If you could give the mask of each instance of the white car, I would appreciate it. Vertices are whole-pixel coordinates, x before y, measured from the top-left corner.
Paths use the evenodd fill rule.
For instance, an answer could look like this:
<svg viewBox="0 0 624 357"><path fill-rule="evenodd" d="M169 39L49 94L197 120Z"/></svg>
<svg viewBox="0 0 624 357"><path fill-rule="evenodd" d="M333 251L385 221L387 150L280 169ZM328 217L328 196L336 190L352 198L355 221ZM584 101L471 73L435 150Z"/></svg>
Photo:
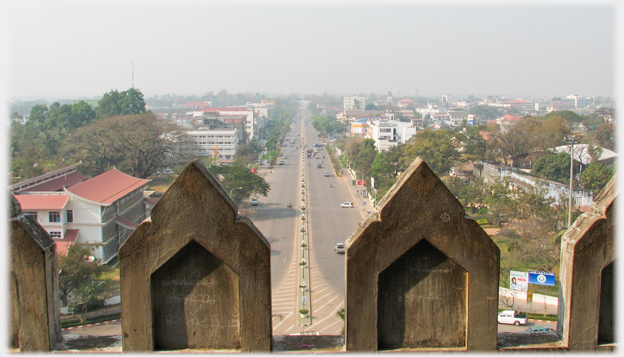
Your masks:
<svg viewBox="0 0 624 357"><path fill-rule="evenodd" d="M339 207L344 208L354 208L354 204L351 202L345 202L339 205L341 206Z"/></svg>
<svg viewBox="0 0 624 357"><path fill-rule="evenodd" d="M341 254L345 254L345 247L343 243L336 243L335 246L335 252Z"/></svg>

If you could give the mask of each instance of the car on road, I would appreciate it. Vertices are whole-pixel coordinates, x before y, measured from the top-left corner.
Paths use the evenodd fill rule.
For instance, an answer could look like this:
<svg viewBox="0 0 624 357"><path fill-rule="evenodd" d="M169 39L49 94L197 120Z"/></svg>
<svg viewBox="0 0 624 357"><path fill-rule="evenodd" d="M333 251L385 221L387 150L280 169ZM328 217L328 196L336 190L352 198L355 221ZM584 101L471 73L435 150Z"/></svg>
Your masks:
<svg viewBox="0 0 624 357"><path fill-rule="evenodd" d="M279 163L279 165L284 165L284 160L280 160Z"/></svg>
<svg viewBox="0 0 624 357"><path fill-rule="evenodd" d="M253 206L257 206L258 204L258 199L256 198L252 198L251 201L251 205Z"/></svg>
<svg viewBox="0 0 624 357"><path fill-rule="evenodd" d="M318 168L322 168L322 164L318 164L317 167Z"/></svg>
<svg viewBox="0 0 624 357"><path fill-rule="evenodd" d="M324 174L325 177L329 177L330 175L328 171L325 171Z"/></svg>
<svg viewBox="0 0 624 357"><path fill-rule="evenodd" d="M527 322L527 315L518 313L513 310L504 310L498 314L497 320L499 324L512 324L517 326L521 325L525 325Z"/></svg>
<svg viewBox="0 0 624 357"><path fill-rule="evenodd" d="M339 205L341 206L339 207L344 208L354 208L354 204L351 202L345 202Z"/></svg>
<svg viewBox="0 0 624 357"><path fill-rule="evenodd" d="M533 327L529 327L525 332L530 333L535 333L551 331L552 330L547 327L535 326L531 326Z"/></svg>
<svg viewBox="0 0 624 357"><path fill-rule="evenodd" d="M335 246L335 252L341 254L345 254L345 247L343 243L336 243Z"/></svg>
<svg viewBox="0 0 624 357"><path fill-rule="evenodd" d="M285 155L284 154L283 159L287 159L287 156Z"/></svg>

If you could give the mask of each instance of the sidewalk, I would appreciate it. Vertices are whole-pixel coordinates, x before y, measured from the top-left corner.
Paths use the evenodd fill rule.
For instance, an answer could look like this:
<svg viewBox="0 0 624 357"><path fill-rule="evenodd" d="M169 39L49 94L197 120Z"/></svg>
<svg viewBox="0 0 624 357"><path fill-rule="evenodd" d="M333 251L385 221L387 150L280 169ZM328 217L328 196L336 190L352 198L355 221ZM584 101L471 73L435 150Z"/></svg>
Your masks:
<svg viewBox="0 0 624 357"><path fill-rule="evenodd" d="M372 202L368 196L363 197L362 193L363 189L363 186L358 186L352 170L343 169L341 174L343 179L351 194L355 207L360 213L363 220L372 214L377 212ZM356 185L353 185L353 181L356 181ZM365 192L367 190L364 188Z"/></svg>

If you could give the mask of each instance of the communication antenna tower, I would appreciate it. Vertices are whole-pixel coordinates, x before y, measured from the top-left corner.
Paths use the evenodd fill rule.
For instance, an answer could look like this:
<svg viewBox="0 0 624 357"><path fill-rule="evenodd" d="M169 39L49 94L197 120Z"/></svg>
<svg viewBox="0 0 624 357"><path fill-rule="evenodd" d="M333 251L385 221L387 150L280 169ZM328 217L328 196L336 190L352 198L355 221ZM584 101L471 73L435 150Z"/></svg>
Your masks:
<svg viewBox="0 0 624 357"><path fill-rule="evenodd" d="M132 60L132 89L134 89L134 63Z"/></svg>

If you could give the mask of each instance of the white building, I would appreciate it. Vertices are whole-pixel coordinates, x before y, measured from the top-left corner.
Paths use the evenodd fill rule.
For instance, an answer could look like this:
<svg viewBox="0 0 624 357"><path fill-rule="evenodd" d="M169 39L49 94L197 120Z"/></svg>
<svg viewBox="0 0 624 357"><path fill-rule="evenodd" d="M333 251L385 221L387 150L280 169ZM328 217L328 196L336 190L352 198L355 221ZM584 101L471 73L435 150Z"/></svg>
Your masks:
<svg viewBox="0 0 624 357"><path fill-rule="evenodd" d="M574 107L578 109L585 108L589 107L595 104L594 98L589 98L578 95L569 95L568 94L567 99L572 99L574 102Z"/></svg>
<svg viewBox="0 0 624 357"><path fill-rule="evenodd" d="M353 96L349 96L351 97L343 97L343 109L344 111L349 110L365 110L365 97Z"/></svg>
<svg viewBox="0 0 624 357"><path fill-rule="evenodd" d="M238 128L228 129L216 129L200 128L200 130L195 130L186 132L187 136L195 143L195 154L198 156L205 156L212 157L214 150L218 151L218 157L222 159L233 159L236 153L240 139Z"/></svg>
<svg viewBox="0 0 624 357"><path fill-rule="evenodd" d="M443 105L449 106L457 104L459 101L458 97L455 95L447 94L442 96L442 101Z"/></svg>
<svg viewBox="0 0 624 357"><path fill-rule="evenodd" d="M254 138L256 131L254 116L254 110L244 107L216 107L212 108L204 108L204 113L212 113L216 112L220 116L237 115L241 115L245 117L245 126L246 142Z"/></svg>
<svg viewBox="0 0 624 357"><path fill-rule="evenodd" d="M365 136L374 140L376 148L379 152L387 151L392 147L398 145L399 143L403 144L410 138L417 133L417 127L411 122L402 122L394 120L390 117L385 115L378 118L372 118L368 120L365 131Z"/></svg>
<svg viewBox="0 0 624 357"><path fill-rule="evenodd" d="M22 212L34 218L48 233L57 244L57 253L64 254L70 244L98 244L93 250L94 256L106 263L116 256L119 247L142 221L149 216L155 201L149 198L150 192L145 190L149 180L140 179L127 175L115 168L102 174L65 188L61 191L23 191L14 196L20 204Z"/></svg>

